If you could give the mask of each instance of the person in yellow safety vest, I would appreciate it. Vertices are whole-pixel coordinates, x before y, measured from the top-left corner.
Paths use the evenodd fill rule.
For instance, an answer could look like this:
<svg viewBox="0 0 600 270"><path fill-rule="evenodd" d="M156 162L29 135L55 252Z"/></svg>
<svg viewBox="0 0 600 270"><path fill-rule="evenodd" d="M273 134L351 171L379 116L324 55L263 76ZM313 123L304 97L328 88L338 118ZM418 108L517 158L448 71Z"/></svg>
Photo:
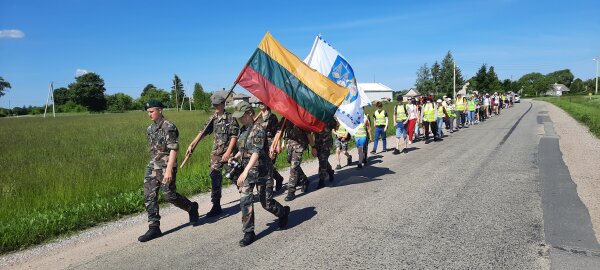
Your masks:
<svg viewBox="0 0 600 270"><path fill-rule="evenodd" d="M377 109L374 113L375 121L375 135L373 149L370 154L375 154L378 144L379 138L381 137L383 144L383 152L387 152L387 144L386 135L388 124L388 115L386 111L382 108L382 104L380 101L376 101L375 105L376 105Z"/></svg>
<svg viewBox="0 0 600 270"><path fill-rule="evenodd" d="M449 117L447 121L449 125L450 134L451 132L452 134L455 130L454 121L456 118L456 107L451 98L447 98L447 104L446 109Z"/></svg>
<svg viewBox="0 0 600 270"><path fill-rule="evenodd" d="M336 147L336 154L338 163L336 167L336 170L342 169L341 168L340 162L341 152L344 152L344 154L347 158L347 166L349 166L352 162L352 157L348 152L348 143L351 138L350 134L349 133L343 125L339 123L339 120L337 126L333 131L335 133L336 137L335 145Z"/></svg>
<svg viewBox="0 0 600 270"><path fill-rule="evenodd" d="M358 152L359 157L359 161L357 169L362 169L363 165L367 165L365 152L367 148L365 147L368 142L368 138L371 138L368 118L365 114L364 122L359 125L355 134L354 135L355 142Z"/></svg>
<svg viewBox="0 0 600 270"><path fill-rule="evenodd" d="M472 94L467 102L468 120L468 126L473 125L475 118L476 102L474 94L473 96Z"/></svg>
<svg viewBox="0 0 600 270"><path fill-rule="evenodd" d="M423 120L423 122L426 144L430 143L429 138L429 132L431 129L434 139L434 141L438 141L437 127L436 118L436 108L432 101L432 97L426 98L426 103L423 107L421 117Z"/></svg>
<svg viewBox="0 0 600 270"><path fill-rule="evenodd" d="M437 127L437 136L440 141L443 137L443 126L444 122L448 119L448 115L446 109L446 107L441 99L437 99L437 110L436 108L437 117L436 121Z"/></svg>
<svg viewBox="0 0 600 270"><path fill-rule="evenodd" d="M400 149L400 137L403 136L404 145L403 152L407 152L406 148L408 144L407 133L407 125L408 121L407 110L406 106L403 102L403 98L400 94L396 98L398 103L394 106L393 119L395 119L396 137L397 141L396 145L396 149L394 150L394 154L399 154L400 152L399 147Z"/></svg>
<svg viewBox="0 0 600 270"><path fill-rule="evenodd" d="M459 94L456 99L455 103L456 107L457 119L457 128L464 128L465 126L466 117L467 113L466 98Z"/></svg>

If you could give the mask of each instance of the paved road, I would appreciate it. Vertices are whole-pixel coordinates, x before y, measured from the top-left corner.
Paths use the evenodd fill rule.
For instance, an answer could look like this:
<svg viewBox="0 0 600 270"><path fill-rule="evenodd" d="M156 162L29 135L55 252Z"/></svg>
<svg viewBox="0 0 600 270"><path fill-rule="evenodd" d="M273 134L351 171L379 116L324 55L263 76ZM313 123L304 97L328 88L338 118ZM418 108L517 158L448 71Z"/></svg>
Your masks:
<svg viewBox="0 0 600 270"><path fill-rule="evenodd" d="M202 217L200 226L174 226L162 228L171 232L163 237L144 244L135 241L137 234L120 247L68 265L77 269L156 269L161 268L194 269L203 268L254 269L297 269L306 268L329 269L358 268L431 269L436 268L449 269L484 268L505 269L598 268L600 259L593 233L584 229L572 235L564 231L579 225L563 224L560 216L548 216L547 206L558 201L543 193L547 190L540 173L540 163L551 167L562 162L559 151L546 151L545 156L559 155L556 159L540 159L538 150L541 139L547 137L548 119L543 118L543 104L524 102L486 122L450 135L441 142L426 144L420 142L411 145L407 154L381 153L372 157L370 166L360 171L350 166L336 172L336 180L325 188L302 195L289 204L292 209L289 227L281 231L276 229L276 218L256 204L256 231L259 239L250 246L241 249L237 244L242 235L237 195L233 192L227 195L226 216L218 221ZM585 222L586 208L575 204L568 211L580 211L581 222ZM315 162L304 166L307 173L315 175ZM186 213L173 212L179 221L185 220ZM545 231L551 231L553 240L547 241ZM135 234L143 233L140 225ZM566 203L576 202L576 196ZM578 240L587 244L578 246ZM276 200L283 202L283 195ZM316 179L312 177L314 189Z"/></svg>

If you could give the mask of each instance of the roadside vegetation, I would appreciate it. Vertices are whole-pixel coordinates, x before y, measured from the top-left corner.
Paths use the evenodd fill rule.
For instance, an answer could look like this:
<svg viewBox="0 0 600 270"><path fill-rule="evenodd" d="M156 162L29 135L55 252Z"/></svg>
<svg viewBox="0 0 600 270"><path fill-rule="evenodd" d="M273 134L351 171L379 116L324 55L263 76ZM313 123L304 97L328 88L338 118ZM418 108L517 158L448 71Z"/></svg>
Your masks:
<svg viewBox="0 0 600 270"><path fill-rule="evenodd" d="M551 97L537 98L541 100L549 102L563 109L575 119L588 127L593 134L598 138L600 138L600 96L596 95L594 96L573 96Z"/></svg>

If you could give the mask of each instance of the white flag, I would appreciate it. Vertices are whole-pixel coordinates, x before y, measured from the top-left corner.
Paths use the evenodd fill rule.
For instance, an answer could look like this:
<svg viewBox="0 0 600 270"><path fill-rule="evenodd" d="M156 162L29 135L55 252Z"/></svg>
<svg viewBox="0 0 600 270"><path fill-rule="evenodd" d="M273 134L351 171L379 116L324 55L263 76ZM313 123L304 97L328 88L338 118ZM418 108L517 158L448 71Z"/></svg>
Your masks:
<svg viewBox="0 0 600 270"><path fill-rule="evenodd" d="M344 57L337 51L318 36L317 36L310 52L304 61L307 64L312 68L318 71L338 84L348 88L348 93L344 101L338 108L335 115L338 120L348 131L352 135L354 135L358 127L364 120L363 107L371 104L364 93L358 89L353 70Z"/></svg>

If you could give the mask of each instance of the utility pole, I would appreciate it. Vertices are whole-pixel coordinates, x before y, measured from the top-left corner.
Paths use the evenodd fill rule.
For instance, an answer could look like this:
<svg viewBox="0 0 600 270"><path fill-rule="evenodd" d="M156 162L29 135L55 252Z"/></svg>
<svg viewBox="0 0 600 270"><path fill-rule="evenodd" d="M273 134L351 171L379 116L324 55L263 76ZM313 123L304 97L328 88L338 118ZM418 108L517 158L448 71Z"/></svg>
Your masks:
<svg viewBox="0 0 600 270"><path fill-rule="evenodd" d="M454 100L456 100L456 65L457 64L453 63L453 88L454 96Z"/></svg>
<svg viewBox="0 0 600 270"><path fill-rule="evenodd" d="M50 100L52 101L53 117L55 117L55 109L53 93L53 82L51 82L49 88L49 90L47 100L45 107L44 113L44 117L45 119L48 107Z"/></svg>
<svg viewBox="0 0 600 270"><path fill-rule="evenodd" d="M598 71L599 64L598 66L600 59L600 57L596 56L597 57L592 60L596 61L596 79L595 94L598 95L598 82L599 70Z"/></svg>

